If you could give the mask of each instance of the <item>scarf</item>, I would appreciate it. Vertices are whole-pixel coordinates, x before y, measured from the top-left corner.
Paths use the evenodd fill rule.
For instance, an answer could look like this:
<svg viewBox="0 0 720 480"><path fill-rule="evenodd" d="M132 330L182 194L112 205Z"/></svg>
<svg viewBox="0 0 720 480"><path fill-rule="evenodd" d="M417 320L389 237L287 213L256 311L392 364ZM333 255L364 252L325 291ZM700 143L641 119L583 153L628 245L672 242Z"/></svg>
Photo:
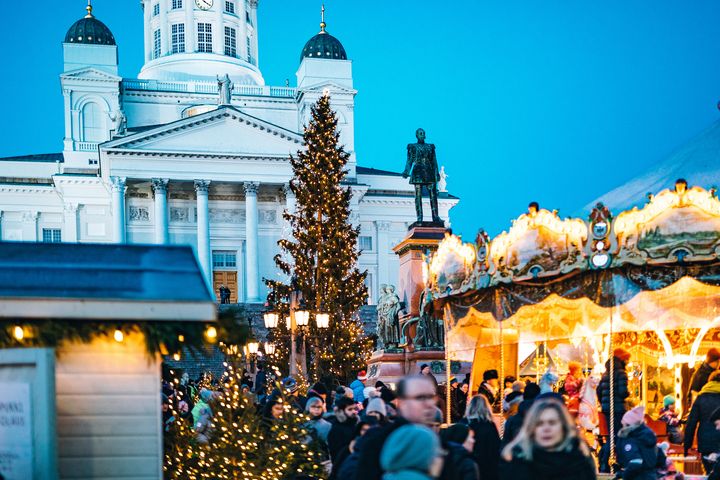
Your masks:
<svg viewBox="0 0 720 480"><path fill-rule="evenodd" d="M713 382L709 382L701 389L700 394L709 393L720 393L720 382L716 381L711 381Z"/></svg>

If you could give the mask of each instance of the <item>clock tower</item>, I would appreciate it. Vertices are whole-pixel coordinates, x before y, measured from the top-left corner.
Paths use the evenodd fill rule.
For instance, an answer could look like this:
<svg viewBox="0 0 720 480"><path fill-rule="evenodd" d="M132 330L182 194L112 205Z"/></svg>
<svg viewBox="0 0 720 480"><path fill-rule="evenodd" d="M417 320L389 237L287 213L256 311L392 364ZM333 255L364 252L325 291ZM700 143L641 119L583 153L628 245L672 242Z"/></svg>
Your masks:
<svg viewBox="0 0 720 480"><path fill-rule="evenodd" d="M145 63L138 77L142 79L166 81L215 80L216 76L228 74L235 84L264 85L264 81L258 65L257 16L258 0L141 0L144 13Z"/></svg>

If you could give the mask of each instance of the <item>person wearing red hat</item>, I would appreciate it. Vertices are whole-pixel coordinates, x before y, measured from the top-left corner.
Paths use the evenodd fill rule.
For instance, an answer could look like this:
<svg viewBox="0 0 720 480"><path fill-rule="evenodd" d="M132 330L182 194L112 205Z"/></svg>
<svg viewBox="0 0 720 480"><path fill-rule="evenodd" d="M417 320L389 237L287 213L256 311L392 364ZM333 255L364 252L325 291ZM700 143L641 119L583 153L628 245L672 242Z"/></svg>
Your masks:
<svg viewBox="0 0 720 480"><path fill-rule="evenodd" d="M359 403L361 403L365 400L364 394L364 390L365 386L364 382L367 378L366 370L362 370L358 372L357 377L348 387L353 390L354 400Z"/></svg>

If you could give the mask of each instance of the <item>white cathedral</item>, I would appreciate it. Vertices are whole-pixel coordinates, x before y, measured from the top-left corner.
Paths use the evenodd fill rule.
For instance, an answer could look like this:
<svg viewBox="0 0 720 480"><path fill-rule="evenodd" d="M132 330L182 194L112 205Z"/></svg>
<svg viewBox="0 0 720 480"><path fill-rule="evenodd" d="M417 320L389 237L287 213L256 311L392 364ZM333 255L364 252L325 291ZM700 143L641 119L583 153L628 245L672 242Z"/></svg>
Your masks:
<svg viewBox="0 0 720 480"><path fill-rule="evenodd" d="M231 289L231 303L258 303L266 297L262 278L278 278L272 257L278 252L277 241L290 232L281 215L285 209L293 210L295 201L287 186L292 174L288 156L302 147L302 126L308 122L311 105L327 91L339 119L340 139L351 156L346 183L353 189L351 221L360 226L360 269L367 269L370 298L375 299L381 283L397 283L399 263L391 248L402 239L415 219L413 187L398 173L357 166L354 133L354 98L352 66L341 43L327 32L323 17L320 30L302 49L295 86L266 86L258 62L258 0L143 0L145 63L137 78L118 77L118 48L109 27L96 18L88 1L87 14L70 27L63 42L64 70L60 77L64 101L65 134L62 153L0 158L0 240L13 241L191 244L209 283L217 291L221 282ZM449 211L459 201L440 187L439 214L449 226ZM405 146L399 138L397 151L387 153L399 165L405 164Z"/></svg>

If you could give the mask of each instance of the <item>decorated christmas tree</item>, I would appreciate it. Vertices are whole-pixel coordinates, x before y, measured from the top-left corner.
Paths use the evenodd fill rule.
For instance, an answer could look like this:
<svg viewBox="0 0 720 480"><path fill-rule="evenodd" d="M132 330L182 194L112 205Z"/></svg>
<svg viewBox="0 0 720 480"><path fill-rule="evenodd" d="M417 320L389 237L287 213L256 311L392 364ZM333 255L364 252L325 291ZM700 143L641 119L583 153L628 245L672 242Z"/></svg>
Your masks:
<svg viewBox="0 0 720 480"><path fill-rule="evenodd" d="M313 379L332 377L342 382L354 377L353 372L363 367L370 353L371 341L364 333L358 314L359 309L365 302L367 291L365 284L366 272L360 272L357 265L358 256L357 241L360 227L353 227L350 221L350 208L351 190L342 184L347 172L346 168L349 155L340 144L335 113L331 110L329 95L325 94L312 108L312 118L304 133L304 149L290 158L294 176L289 187L296 198L296 211L283 214L292 228L292 237L279 240L282 253L275 257L276 266L288 279L293 278L308 308L315 312L325 312L330 314L329 328L319 329L313 320L308 326L309 332L306 350L309 370ZM290 281L265 280L270 290L268 301L283 317L289 313L289 295L293 288ZM277 360L287 365L288 343L280 343ZM286 334L287 327L281 322L279 334Z"/></svg>
<svg viewBox="0 0 720 480"><path fill-rule="evenodd" d="M272 419L260 417L255 406L241 390L242 366L228 364L222 383L222 390L214 393L214 398L208 402L209 423L207 428L196 428L197 423L192 418L182 419L179 406L180 398L172 402L175 419L166 431L165 464L165 478L174 480L227 479L263 480L267 479L278 480L292 479L303 475L307 478L325 478L325 472L322 465L323 455L315 446L303 424L308 420L302 413L294 411L290 404L281 396L277 397L284 410L282 418Z"/></svg>

